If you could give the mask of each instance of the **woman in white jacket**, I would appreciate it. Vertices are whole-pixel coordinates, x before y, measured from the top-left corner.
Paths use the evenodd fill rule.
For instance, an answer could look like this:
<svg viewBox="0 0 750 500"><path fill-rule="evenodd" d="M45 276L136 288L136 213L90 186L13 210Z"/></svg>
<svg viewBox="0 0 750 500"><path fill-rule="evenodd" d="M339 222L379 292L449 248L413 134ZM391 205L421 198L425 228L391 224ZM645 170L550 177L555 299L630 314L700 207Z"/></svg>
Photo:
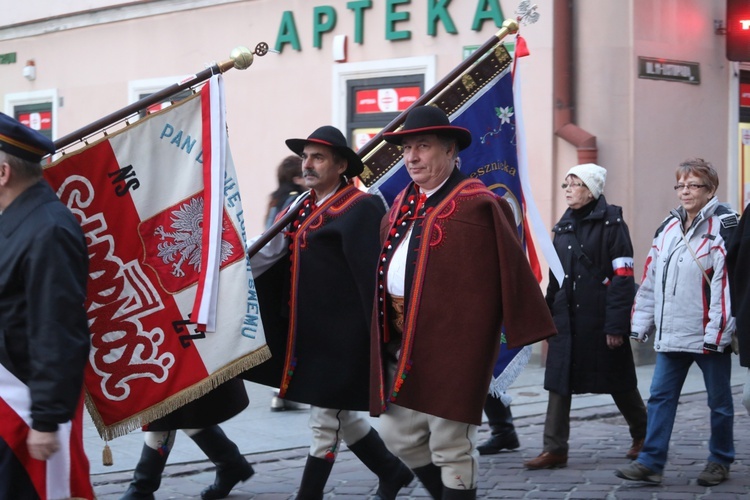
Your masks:
<svg viewBox="0 0 750 500"><path fill-rule="evenodd" d="M731 336L736 326L731 313L727 272L725 265L726 245L738 222L737 213L719 202L714 195L719 185L718 176L710 163L698 158L684 161L677 169L675 190L681 206L671 212L658 229L646 261L642 282L635 299L632 317L632 338L644 343L653 333L656 361L647 408L648 422L644 445L637 459L614 472L617 476L625 479L660 483L667 458L668 448L682 386L692 363L696 363L702 371L706 386L710 415L711 435L707 465L697 478L698 485L707 486L719 484L728 477L730 464L734 461L733 424L733 403L730 383L731 369Z"/></svg>

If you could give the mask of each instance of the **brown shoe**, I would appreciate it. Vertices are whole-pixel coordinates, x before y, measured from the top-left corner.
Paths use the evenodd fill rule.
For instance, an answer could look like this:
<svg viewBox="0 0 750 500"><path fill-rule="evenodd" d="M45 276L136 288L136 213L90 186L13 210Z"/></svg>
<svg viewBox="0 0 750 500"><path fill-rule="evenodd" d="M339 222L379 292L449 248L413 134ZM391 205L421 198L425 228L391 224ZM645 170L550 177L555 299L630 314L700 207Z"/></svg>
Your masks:
<svg viewBox="0 0 750 500"><path fill-rule="evenodd" d="M633 439L631 447L626 454L626 458L633 460L637 459L640 452L642 448L644 443L644 439L642 438L640 439Z"/></svg>
<svg viewBox="0 0 750 500"><path fill-rule="evenodd" d="M547 452L542 452L539 456L524 463L524 467L531 470L544 469L552 469L566 467L568 458L567 454L563 455L555 454Z"/></svg>

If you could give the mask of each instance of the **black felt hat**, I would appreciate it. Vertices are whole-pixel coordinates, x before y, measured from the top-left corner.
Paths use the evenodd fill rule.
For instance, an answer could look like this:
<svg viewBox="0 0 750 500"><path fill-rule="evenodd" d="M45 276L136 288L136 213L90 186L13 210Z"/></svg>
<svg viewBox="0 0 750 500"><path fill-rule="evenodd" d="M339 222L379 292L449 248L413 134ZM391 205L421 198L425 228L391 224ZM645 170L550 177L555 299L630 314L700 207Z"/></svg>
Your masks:
<svg viewBox="0 0 750 500"><path fill-rule="evenodd" d="M403 126L400 130L384 134L384 140L392 144L401 145L404 138L413 135L434 134L452 137L456 140L459 150L463 150L470 145L472 140L470 131L466 128L450 125L450 121L446 113L437 107L428 105L416 107L408 114Z"/></svg>
<svg viewBox="0 0 750 500"><path fill-rule="evenodd" d="M348 147L347 142L342 133L336 128L329 125L318 127L307 139L293 138L285 141L290 150L299 155L303 153L304 147L309 143L321 144L333 148L347 160L348 165L344 175L351 178L360 174L364 170L364 166L359 156L352 149Z"/></svg>
<svg viewBox="0 0 750 500"><path fill-rule="evenodd" d="M54 153L56 149L54 143L45 136L26 126L15 119L5 114L0 112L0 150L22 159L34 162L40 162L44 156Z"/></svg>

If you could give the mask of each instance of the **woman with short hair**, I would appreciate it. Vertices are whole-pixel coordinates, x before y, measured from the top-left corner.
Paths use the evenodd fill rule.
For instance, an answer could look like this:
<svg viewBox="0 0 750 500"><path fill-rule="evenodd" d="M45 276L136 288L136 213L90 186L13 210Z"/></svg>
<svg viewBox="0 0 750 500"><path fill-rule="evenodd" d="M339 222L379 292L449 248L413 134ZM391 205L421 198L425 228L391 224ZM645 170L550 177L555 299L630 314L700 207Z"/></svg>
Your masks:
<svg viewBox="0 0 750 500"><path fill-rule="evenodd" d="M642 451L632 463L615 471L616 475L624 479L660 483L667 458L669 443L681 390L691 364L696 363L703 373L711 415L711 434L707 464L696 480L700 486L714 486L726 480L735 455L733 440L733 404L731 386L731 336L735 329L735 321L732 316L727 269L725 265L726 247L738 223L737 213L719 202L715 195L719 184L718 176L711 163L699 158L683 161L677 169L675 191L681 205L673 210L658 228L646 260L643 281L636 295L632 319L632 338L644 343L653 333L656 362L648 403L648 428Z"/></svg>

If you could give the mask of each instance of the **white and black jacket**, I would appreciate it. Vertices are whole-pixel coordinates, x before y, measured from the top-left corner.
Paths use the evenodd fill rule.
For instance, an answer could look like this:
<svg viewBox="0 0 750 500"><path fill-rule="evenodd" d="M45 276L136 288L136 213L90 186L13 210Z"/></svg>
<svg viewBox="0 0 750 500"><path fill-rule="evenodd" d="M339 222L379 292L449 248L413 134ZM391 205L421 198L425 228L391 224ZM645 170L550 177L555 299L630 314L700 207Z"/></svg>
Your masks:
<svg viewBox="0 0 750 500"><path fill-rule="evenodd" d="M632 332L642 340L654 332L654 347L657 352L685 352L702 353L708 351L723 352L730 344L735 322L731 314L731 309L727 270L725 266L726 245L738 223L738 214L713 197L698 214L683 238L682 227L686 214L682 207L672 210L657 231L645 263L643 278L635 299L631 320ZM686 245L686 239L710 280L710 287L700 267Z"/></svg>

